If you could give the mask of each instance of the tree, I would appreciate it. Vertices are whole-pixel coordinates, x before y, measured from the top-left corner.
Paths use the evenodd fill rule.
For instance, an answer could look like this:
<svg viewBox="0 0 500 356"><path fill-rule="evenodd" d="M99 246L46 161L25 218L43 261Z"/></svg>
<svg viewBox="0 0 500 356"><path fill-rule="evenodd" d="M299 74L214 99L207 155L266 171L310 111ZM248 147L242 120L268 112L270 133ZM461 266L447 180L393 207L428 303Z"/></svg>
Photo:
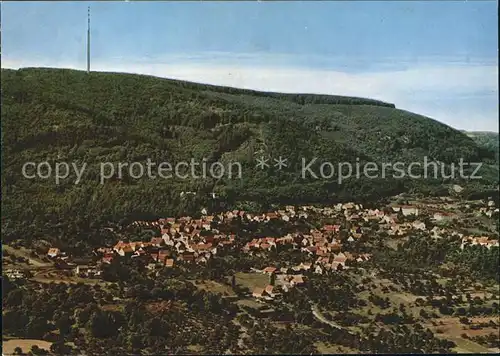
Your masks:
<svg viewBox="0 0 500 356"><path fill-rule="evenodd" d="M33 317L29 322L26 327L26 334L28 337L37 338L41 338L48 331L48 324L46 319L42 317Z"/></svg>
<svg viewBox="0 0 500 356"><path fill-rule="evenodd" d="M59 330L61 336L63 337L68 334L70 333L72 325L73 324L71 319L70 318L68 313L63 313L56 321L55 325Z"/></svg>
<svg viewBox="0 0 500 356"><path fill-rule="evenodd" d="M31 350L30 350L33 355L47 355L48 353L48 351L36 345L32 345Z"/></svg>
<svg viewBox="0 0 500 356"><path fill-rule="evenodd" d="M58 341L60 342L56 342L51 345L50 350L53 353L57 355L69 355L72 349L68 344L67 346L64 342Z"/></svg>
<svg viewBox="0 0 500 356"><path fill-rule="evenodd" d="M271 273L269 279L269 284L273 286L275 285L276 276L275 273Z"/></svg>
<svg viewBox="0 0 500 356"><path fill-rule="evenodd" d="M234 273L231 278L231 283L232 289L235 289L236 287L236 277Z"/></svg>
<svg viewBox="0 0 500 356"><path fill-rule="evenodd" d="M109 312L99 310L94 312L91 317L89 323L90 330L93 336L100 338L105 338L110 337L116 335L117 331L117 327L114 316L116 316Z"/></svg>
<svg viewBox="0 0 500 356"><path fill-rule="evenodd" d="M419 313L420 317L423 317L421 318L425 319L429 318L429 316L427 312L426 313L425 309L421 309Z"/></svg>
<svg viewBox="0 0 500 356"><path fill-rule="evenodd" d="M8 306L13 307L21 305L23 300L23 290L21 289L12 289L7 295L5 299L5 302Z"/></svg>
<svg viewBox="0 0 500 356"><path fill-rule="evenodd" d="M459 319L460 323L468 325L469 323L470 325L470 320L466 317L460 317Z"/></svg>
<svg viewBox="0 0 500 356"><path fill-rule="evenodd" d="M8 310L3 316L3 329L12 333L24 332L24 330L29 322L29 317L23 312L12 310Z"/></svg>

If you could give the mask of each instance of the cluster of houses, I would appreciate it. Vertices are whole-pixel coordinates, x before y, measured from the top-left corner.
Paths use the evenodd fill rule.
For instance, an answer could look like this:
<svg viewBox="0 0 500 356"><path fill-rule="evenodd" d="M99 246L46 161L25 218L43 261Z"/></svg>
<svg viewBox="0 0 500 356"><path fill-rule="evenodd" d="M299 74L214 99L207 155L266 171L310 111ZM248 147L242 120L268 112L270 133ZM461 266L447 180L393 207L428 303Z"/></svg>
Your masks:
<svg viewBox="0 0 500 356"><path fill-rule="evenodd" d="M176 262L182 261L188 263L204 264L220 250L234 247L236 234L222 234L216 229L217 223L213 216L204 216L200 219L193 219L189 217L161 219L155 222L135 222L133 225L154 227L158 227L161 232L161 237L152 237L149 242L129 242L119 241L114 247L100 248L95 251L102 256L102 263L111 263L115 256L145 259L148 263L148 268L154 269L158 264L171 269Z"/></svg>
<svg viewBox="0 0 500 356"><path fill-rule="evenodd" d="M90 278L96 278L100 276L102 272L101 266L90 263L81 263L81 261L76 261L66 254L68 253L62 251L58 248L53 247L48 249L47 255L54 263L56 267L60 269L65 270L73 269L75 275L79 277Z"/></svg>
<svg viewBox="0 0 500 356"><path fill-rule="evenodd" d="M499 247L499 243L498 239L494 240L493 240L488 237L484 236L478 237L470 236L466 236L462 238L461 250L462 249L463 249L468 245L479 245L485 247L489 249L493 247Z"/></svg>
<svg viewBox="0 0 500 356"><path fill-rule="evenodd" d="M479 213L488 217L492 218L493 217L497 217L498 219L499 213L499 207L498 209L495 205L495 203L493 200L489 200L486 202L486 206L482 207L479 209Z"/></svg>
<svg viewBox="0 0 500 356"><path fill-rule="evenodd" d="M362 205L348 203L327 207L319 208L311 206L305 206L300 209L308 213L305 218L314 214L318 214L331 218L338 218L338 221L347 221L349 225L325 225L319 229L311 229L308 234L298 233L290 233L282 237L276 238L271 237L255 238L243 246L242 251L249 254L258 254L287 246L293 249L297 249L313 258L313 261L288 268L277 269L273 267L268 267L260 272L277 274L276 283L265 288L256 288L252 295L258 299L271 300L279 293L275 290L286 291L292 287L304 283L304 275L292 273L310 271L317 274L329 273L348 268L350 261L361 263L370 259L371 254L354 254L344 250L344 242L353 242L363 237L369 237L371 229L365 227L367 222L376 222L380 229L393 236L403 236L413 231L427 231L432 238L440 238L446 235L450 236L455 235L462 237L460 233L439 224L430 228L418 217L424 215L429 217L436 223L457 219L458 215L454 213L435 209L430 210L426 209L424 214L418 206L396 205L386 209L363 209ZM465 244L480 245L490 248L498 245L498 240L491 240L487 237L463 237L462 248ZM411 216L415 219L407 220L401 219L401 215L407 217ZM344 231L343 237L339 236L341 231ZM299 278L297 283L294 278Z"/></svg>
<svg viewBox="0 0 500 356"><path fill-rule="evenodd" d="M300 263L300 266L289 268L278 268L269 266L260 271L256 270L258 272L266 274L270 276L270 283L264 288L255 287L251 295L259 300L265 300L270 301L289 291L292 287L299 287L305 284L306 277L301 273L296 272L303 272L310 269L312 265L311 263L305 264Z"/></svg>
<svg viewBox="0 0 500 356"><path fill-rule="evenodd" d="M315 274L332 273L349 268L349 262L361 262L368 261L372 256L366 253L356 254L345 252L340 252L341 244L335 243L335 249L338 253L332 252L330 245L327 242L324 250L319 248L311 249L309 248L318 246L310 245L305 248L301 247L302 251L307 251L308 255L316 254L316 258L311 262L303 262L294 266L277 268L273 266L269 266L261 270L253 270L256 272L272 275L274 283L269 285L265 288L255 288L252 295L257 299L271 300L277 296L281 295L281 292L287 292L294 287L303 285L307 278L304 274L311 272ZM255 248L257 242L253 241L243 247L245 252L253 253L247 249L249 244ZM269 244L269 238L263 238L262 244ZM300 239L298 243L292 242L297 245L301 244ZM302 237L304 242L308 237ZM285 240L289 242L294 240Z"/></svg>
<svg viewBox="0 0 500 356"><path fill-rule="evenodd" d="M213 215L209 215L206 209L201 210L202 217L199 219L195 219L189 216L177 218L167 218L152 222L146 221L136 221L131 224L132 226L155 227L159 227L168 224L175 230L182 229L181 225L190 225L197 224L198 229L202 227L206 230L211 230L215 223L215 225L229 222L234 219L239 219L245 222L255 221L258 222L263 222L278 219L289 221L293 218L307 218L308 216L306 206L300 211L296 211L295 206L285 206L285 208L276 211L259 214L255 214L239 210L235 210L223 212Z"/></svg>
<svg viewBox="0 0 500 356"><path fill-rule="evenodd" d="M135 221L131 226L147 228L155 228L161 230L161 235L146 242L120 241L113 246L97 248L94 252L99 258L100 265L110 264L116 257L139 258L144 260L149 269L154 269L159 265L170 269L180 262L199 264L205 264L222 249L230 249L236 247L236 233L225 234L219 231L222 225L226 225L235 219L245 222L270 222L274 220L289 222L299 219L309 219L313 216L332 218L342 222L343 226L334 224L326 225L318 229L312 229L307 233L290 233L281 237L267 237L255 238L244 245L241 252L249 254L258 254L275 249L286 248L297 249L311 257L312 264L292 267L292 271L311 270L319 274L346 268L346 261L364 262L370 258L369 254L352 254L342 249L346 242L351 243L369 236L371 229L366 227L374 223L391 236L404 236L413 230L428 231L432 237L438 238L449 231L445 228L436 226L428 230L426 223L418 219L422 214L422 207L410 205L396 205L382 209L364 209L361 204L349 203L340 203L330 207L302 206L297 208L293 206L286 206L282 209L261 214L254 214L243 211L234 210L211 215L203 208L201 218L197 219L191 217L167 218L154 221ZM436 222L457 218L456 214L447 212L427 209L424 215L429 216ZM100 266L82 265L75 269L76 274L82 276L100 276ZM498 241L493 242L483 237L464 237L464 243L477 244L489 247L498 245ZM61 262L67 260L67 256L57 248L50 248L46 256ZM291 277L290 281L280 284L287 287L300 284ZM415 218L410 220L402 218L410 216ZM262 294L268 294L264 288ZM281 277L287 273L279 273ZM489 208L495 205L489 204Z"/></svg>
<svg viewBox="0 0 500 356"><path fill-rule="evenodd" d="M256 238L244 245L242 252L250 254L258 254L262 252L283 247L289 247L293 249L297 249L310 256L316 257L328 265L331 263L333 269L337 269L337 262L343 265L346 259L364 259L366 256L354 258L348 252L348 258L344 253L334 254L340 252L343 246L339 236L340 230L340 225L325 225L321 230L311 229L309 234L295 233L290 233L283 237L279 238L268 237L260 238ZM362 227L354 227L347 231L346 242L353 242L364 236Z"/></svg>
<svg viewBox="0 0 500 356"><path fill-rule="evenodd" d="M271 301L278 297L287 292L292 288L296 286L300 287L305 284L305 278L302 274L296 275L278 274L274 283L275 285L269 284L264 288L255 287L252 293L252 296L257 299Z"/></svg>
<svg viewBox="0 0 500 356"><path fill-rule="evenodd" d="M4 271L5 275L11 280L23 279L26 277L25 272L22 271L17 269L8 269Z"/></svg>
<svg viewBox="0 0 500 356"><path fill-rule="evenodd" d="M349 228L343 229L341 225L335 224L324 225L321 229L310 229L309 233L290 233L285 236L277 238L267 237L254 239L243 246L243 252L250 254L257 254L286 246L296 249L312 257L316 257L315 268L316 273L322 273L329 270L338 270L339 266L344 269L346 260L353 260L360 262L370 259L368 254L354 256L345 251L341 252L344 242L354 242L368 236L370 229L364 226L366 222L375 222L390 235L403 235L413 229L426 230L425 222L417 221L399 223L399 214L419 216L419 207L407 206L395 206L385 210L373 209L364 209L361 204L347 203L345 204L338 204L332 207L325 207L319 208L311 206L304 206L300 209L306 213L305 219L314 214L329 218L335 218L349 223ZM339 236L341 231L344 231L343 237Z"/></svg>
<svg viewBox="0 0 500 356"><path fill-rule="evenodd" d="M253 270L270 276L270 283L264 288L254 288L252 296L258 299L265 300L271 300L289 291L293 288L303 286L307 280L307 273L310 272L317 274L327 273L331 271L337 271L349 268L346 262L351 261L363 262L369 260L371 256L370 254L357 254L357 256L348 252L342 252L324 257L319 257L315 262L301 262L300 264L290 267L282 267L280 268L269 266L261 270Z"/></svg>
<svg viewBox="0 0 500 356"><path fill-rule="evenodd" d="M101 273L101 267L106 264L111 264L115 258L121 257L134 259L138 258L143 260L149 269L154 269L159 265L170 269L177 263L181 261L188 263L204 264L221 250L234 247L236 234L222 234L216 228L217 222L223 220L212 216L204 216L200 219L193 219L189 217L182 217L178 219L172 218L161 219L153 222L137 221L132 225L152 228L156 227L160 229L162 235L158 237L152 237L150 241L145 242L137 241L118 241L114 246L106 247L100 247L94 250L94 254L99 257L100 264L94 265L78 265L75 269L75 274L84 277L98 277ZM64 261L68 257L57 248L50 248L46 256L57 262ZM232 218L232 215L222 217L226 220Z"/></svg>

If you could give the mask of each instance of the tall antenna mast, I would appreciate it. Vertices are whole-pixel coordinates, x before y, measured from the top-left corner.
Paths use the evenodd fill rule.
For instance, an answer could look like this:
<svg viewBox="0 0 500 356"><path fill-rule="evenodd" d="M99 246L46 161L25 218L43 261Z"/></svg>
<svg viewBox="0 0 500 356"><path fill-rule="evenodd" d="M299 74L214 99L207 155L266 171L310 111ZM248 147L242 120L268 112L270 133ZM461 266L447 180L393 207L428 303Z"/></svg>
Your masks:
<svg viewBox="0 0 500 356"><path fill-rule="evenodd" d="M88 8L88 21L87 38L87 73L90 73L90 5Z"/></svg>

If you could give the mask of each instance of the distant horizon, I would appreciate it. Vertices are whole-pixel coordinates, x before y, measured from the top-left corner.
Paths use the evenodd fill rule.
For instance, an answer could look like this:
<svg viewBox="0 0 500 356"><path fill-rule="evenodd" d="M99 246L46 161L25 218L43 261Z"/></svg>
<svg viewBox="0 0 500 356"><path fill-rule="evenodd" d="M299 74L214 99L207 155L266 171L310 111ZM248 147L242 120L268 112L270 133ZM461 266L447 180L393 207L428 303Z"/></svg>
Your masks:
<svg viewBox="0 0 500 356"><path fill-rule="evenodd" d="M338 94L326 93L304 92L295 92L279 91L256 89L227 85L221 85L191 80L180 79L150 74L128 72L107 70L91 70L91 73L127 74L153 77L155 78L169 80L183 81L196 84L209 85L220 87L225 87L244 90L248 90L265 93L301 94L302 95L318 95L337 96L370 99L380 101L389 104L394 104L396 109L410 111L416 114L427 117L430 119L434 120L451 127L459 131L470 133L490 133L499 134L498 127L496 131L490 130L472 130L460 128L450 125L435 118L424 114L399 107L397 102L376 99L376 98L360 96ZM37 66L30 66L15 68L2 67L2 69L16 70L33 68L40 69L51 69L72 70L86 72L86 69L63 67Z"/></svg>
<svg viewBox="0 0 500 356"><path fill-rule="evenodd" d="M91 41L91 70L149 75L192 82L271 92L302 93L364 97L396 104L398 108L420 114L460 130L499 132L498 73L498 22L496 1L409 2L93 2L53 2L2 2L2 68L38 67L86 69L87 6L92 5Z"/></svg>

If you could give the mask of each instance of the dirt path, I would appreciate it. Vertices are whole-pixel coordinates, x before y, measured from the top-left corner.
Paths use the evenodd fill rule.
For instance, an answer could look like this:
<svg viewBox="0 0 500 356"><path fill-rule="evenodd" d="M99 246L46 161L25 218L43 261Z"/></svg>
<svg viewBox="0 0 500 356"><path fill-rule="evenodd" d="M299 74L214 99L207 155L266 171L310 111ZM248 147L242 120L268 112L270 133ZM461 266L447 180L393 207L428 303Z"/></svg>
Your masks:
<svg viewBox="0 0 500 356"><path fill-rule="evenodd" d="M244 326L236 319L235 320L234 318L233 323L240 327L241 333L240 331L240 335L238 339L238 347L241 349L239 350L244 350L247 348L245 344L244 339L248 337L248 332L247 334L248 329Z"/></svg>
<svg viewBox="0 0 500 356"><path fill-rule="evenodd" d="M326 319L322 313L319 310L316 305L311 305L311 310L315 318L321 322L329 325L337 329L342 329L344 328L335 323Z"/></svg>

